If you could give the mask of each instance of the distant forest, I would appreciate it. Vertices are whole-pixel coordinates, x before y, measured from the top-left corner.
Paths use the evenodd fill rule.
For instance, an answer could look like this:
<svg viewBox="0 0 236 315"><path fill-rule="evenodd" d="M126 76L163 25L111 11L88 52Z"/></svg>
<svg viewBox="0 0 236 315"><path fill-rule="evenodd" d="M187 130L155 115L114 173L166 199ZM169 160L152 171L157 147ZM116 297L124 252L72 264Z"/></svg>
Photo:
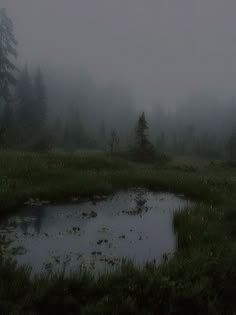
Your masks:
<svg viewBox="0 0 236 315"><path fill-rule="evenodd" d="M196 95L175 107L168 108L157 101L155 105L143 104L142 109L137 108L135 98L129 88L119 82L111 82L105 86L96 82L89 74L82 72L77 76L67 75L64 68L55 70L49 69L42 70L36 65L34 69L25 67L21 70L17 64L17 41L14 35L14 26L5 9L0 9L0 149L7 149L41 151L66 151L75 152L79 150L90 150L103 151L111 154L116 153L134 152L138 154L137 143L148 149L147 154L193 155L205 158L236 158L236 103L233 97L229 96L228 100L221 100L213 96L205 95ZM140 138L140 125L143 130ZM141 114L146 107L145 113Z"/></svg>

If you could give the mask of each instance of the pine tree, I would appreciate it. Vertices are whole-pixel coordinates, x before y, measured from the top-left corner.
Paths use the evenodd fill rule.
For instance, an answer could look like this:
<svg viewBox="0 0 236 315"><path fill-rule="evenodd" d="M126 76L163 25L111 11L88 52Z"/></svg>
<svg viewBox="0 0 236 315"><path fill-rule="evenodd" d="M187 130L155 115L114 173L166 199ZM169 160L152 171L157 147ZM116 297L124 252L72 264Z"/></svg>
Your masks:
<svg viewBox="0 0 236 315"><path fill-rule="evenodd" d="M77 107L72 105L69 114L65 127L64 138L64 148L69 151L73 151L77 149L83 148L87 146L89 141L87 133L80 119L79 113Z"/></svg>
<svg viewBox="0 0 236 315"><path fill-rule="evenodd" d="M6 9L1 9L0 12L0 98L4 98L5 102L9 102L10 94L10 87L16 85L16 80L15 73L17 69L15 65L12 61L12 58L17 58L17 52L16 48L17 42L14 35L14 31L13 24L11 20L7 15Z"/></svg>
<svg viewBox="0 0 236 315"><path fill-rule="evenodd" d="M235 159L236 143L236 127L234 127L229 140L229 148L230 160L234 160Z"/></svg>
<svg viewBox="0 0 236 315"><path fill-rule="evenodd" d="M39 69L38 69L35 76L33 86L34 106L33 111L35 127L36 128L40 130L43 128L45 123L47 111L47 103L46 90L41 70Z"/></svg>
<svg viewBox="0 0 236 315"><path fill-rule="evenodd" d="M2 121L1 126L2 124L3 128L8 129L12 127L13 123L13 112L11 107L9 103L10 102L6 102L4 106L3 112L2 115Z"/></svg>
<svg viewBox="0 0 236 315"><path fill-rule="evenodd" d="M116 131L114 129L111 133L108 145L109 145L110 153L112 156L114 152L114 150L116 145L118 145L119 141L119 139Z"/></svg>
<svg viewBox="0 0 236 315"><path fill-rule="evenodd" d="M5 148L11 146L14 142L14 117L11 106L10 106L9 102L6 102L4 106L2 116L1 114L0 133L0 146Z"/></svg>
<svg viewBox="0 0 236 315"><path fill-rule="evenodd" d="M16 75L17 68L13 62L13 59L16 59L17 55L16 47L17 43L14 35L14 31L13 24L11 20L7 15L6 9L1 9L0 12L0 104L3 100L3 110L0 123L0 144L7 141L11 142L9 135L13 133L11 129L13 126L14 114L10 103L11 101L11 88L15 86L16 82L15 73Z"/></svg>
<svg viewBox="0 0 236 315"><path fill-rule="evenodd" d="M164 131L163 131L159 134L161 135L158 135L156 143L156 146L158 153L163 153L166 149L166 136Z"/></svg>
<svg viewBox="0 0 236 315"><path fill-rule="evenodd" d="M17 83L17 100L16 117L18 126L20 133L20 134L23 138L24 141L31 138L34 131L34 125L35 121L34 117L34 113L33 104L34 106L33 89L30 75L26 66L21 72Z"/></svg>
<svg viewBox="0 0 236 315"><path fill-rule="evenodd" d="M108 136L107 138L107 127L105 122L103 120L102 122L98 132L98 139L99 145L102 150L106 150L107 140Z"/></svg>
<svg viewBox="0 0 236 315"><path fill-rule="evenodd" d="M153 159L154 155L154 148L150 141L149 141L147 132L149 128L148 127L144 112L143 112L141 116L139 117L138 122L136 126L135 133L136 137L135 152L136 158L143 160L149 160Z"/></svg>

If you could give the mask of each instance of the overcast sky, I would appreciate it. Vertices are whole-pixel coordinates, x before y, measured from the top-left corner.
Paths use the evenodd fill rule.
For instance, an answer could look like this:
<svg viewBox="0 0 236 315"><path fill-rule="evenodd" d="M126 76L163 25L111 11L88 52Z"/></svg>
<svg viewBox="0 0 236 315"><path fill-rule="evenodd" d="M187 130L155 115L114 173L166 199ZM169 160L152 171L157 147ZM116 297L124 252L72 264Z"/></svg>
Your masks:
<svg viewBox="0 0 236 315"><path fill-rule="evenodd" d="M97 79L118 79L128 83L134 90L139 100L148 104L157 99L164 100L168 103L173 102L186 95L203 90L230 96L236 93L236 0L231 0L0 0L0 7L6 7L14 22L16 35L19 42L19 51L21 63L50 65L80 69L88 69Z"/></svg>

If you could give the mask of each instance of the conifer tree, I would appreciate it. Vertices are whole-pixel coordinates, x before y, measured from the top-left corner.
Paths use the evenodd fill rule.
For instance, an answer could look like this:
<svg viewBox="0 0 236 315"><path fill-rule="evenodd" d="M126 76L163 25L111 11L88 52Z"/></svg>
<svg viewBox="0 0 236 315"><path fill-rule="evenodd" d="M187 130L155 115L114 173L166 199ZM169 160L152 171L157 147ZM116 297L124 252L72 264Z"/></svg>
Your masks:
<svg viewBox="0 0 236 315"><path fill-rule="evenodd" d="M0 12L0 98L3 98L5 102L9 102L10 94L10 88L16 84L16 80L15 73L17 69L11 58L17 58L17 52L16 48L17 42L14 35L14 31L13 24L11 20L7 15L6 9L1 9Z"/></svg>
<svg viewBox="0 0 236 315"><path fill-rule="evenodd" d="M139 118L136 126L135 133L136 141L135 148L135 152L136 158L143 160L149 160L153 159L154 155L154 148L148 138L148 127L144 112L143 112Z"/></svg>
<svg viewBox="0 0 236 315"><path fill-rule="evenodd" d="M16 51L17 42L14 35L14 29L13 24L11 20L7 15L6 9L0 9L0 105L3 100L3 110L0 122L0 143L3 143L3 138L6 138L6 133L9 134L13 125L13 110L11 106L11 88L15 86L16 82L16 74L17 68L14 63L14 59L16 59L17 55L17 49Z"/></svg>
<svg viewBox="0 0 236 315"><path fill-rule="evenodd" d="M34 118L33 103L34 103L32 83L30 75L26 66L20 73L20 75L17 84L16 93L17 101L16 114L16 118L21 137L22 135L24 142L28 137L28 139L32 137L32 134L34 130Z"/></svg>
<svg viewBox="0 0 236 315"><path fill-rule="evenodd" d="M36 128L40 130L43 128L45 123L47 111L47 103L46 90L44 82L42 73L40 69L38 69L34 78L33 87L34 102L34 106L33 110L35 127Z"/></svg>
<svg viewBox="0 0 236 315"><path fill-rule="evenodd" d="M230 160L234 160L235 159L236 143L236 127L234 127L229 140L229 148Z"/></svg>
<svg viewBox="0 0 236 315"><path fill-rule="evenodd" d="M113 155L115 148L116 144L117 146L119 142L119 139L116 131L114 130L113 130L110 135L109 144L108 142L110 154Z"/></svg>

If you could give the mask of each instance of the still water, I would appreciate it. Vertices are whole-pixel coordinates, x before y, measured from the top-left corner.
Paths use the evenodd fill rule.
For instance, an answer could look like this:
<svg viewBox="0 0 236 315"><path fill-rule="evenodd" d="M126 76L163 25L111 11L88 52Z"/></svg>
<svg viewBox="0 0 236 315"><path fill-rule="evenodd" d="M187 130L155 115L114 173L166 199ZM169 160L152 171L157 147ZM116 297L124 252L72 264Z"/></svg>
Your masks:
<svg viewBox="0 0 236 315"><path fill-rule="evenodd" d="M189 204L183 197L167 193L159 193L138 189L136 190L120 192L105 199L98 199L62 205L32 206L26 208L16 214L12 215L0 222L0 235L5 238L9 245L6 253L13 255L19 264L26 264L31 266L34 272L39 272L45 270L75 270L80 267L85 267L101 271L113 268L119 264L123 258L131 259L140 265L147 261L158 260L166 253L174 253L176 245L176 240L172 224L174 211Z"/></svg>

